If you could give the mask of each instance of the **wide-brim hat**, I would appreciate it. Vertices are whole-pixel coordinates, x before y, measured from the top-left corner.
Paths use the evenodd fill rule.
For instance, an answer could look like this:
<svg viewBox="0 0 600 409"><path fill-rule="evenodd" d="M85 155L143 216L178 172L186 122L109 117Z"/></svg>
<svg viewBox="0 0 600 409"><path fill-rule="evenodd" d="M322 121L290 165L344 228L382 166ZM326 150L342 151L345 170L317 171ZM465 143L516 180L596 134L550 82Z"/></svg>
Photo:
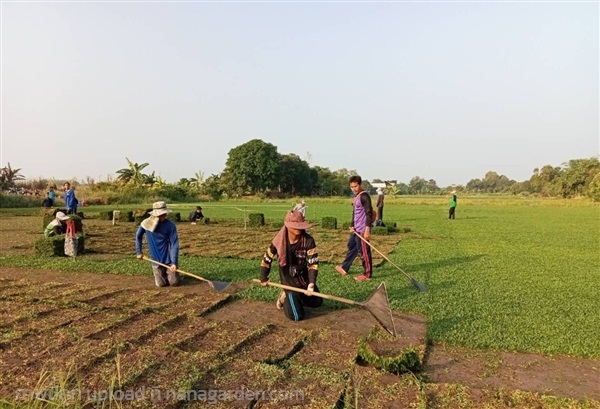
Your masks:
<svg viewBox="0 0 600 409"><path fill-rule="evenodd" d="M57 212L55 218L60 221L66 221L70 219L69 215L68 217L64 212Z"/></svg>
<svg viewBox="0 0 600 409"><path fill-rule="evenodd" d="M153 209L150 213L151 216L155 216L157 217L161 215L171 213L173 209L168 209L165 201L160 201L153 203Z"/></svg>
<svg viewBox="0 0 600 409"><path fill-rule="evenodd" d="M285 227L301 230L304 230L312 227L312 224L305 221L304 217L301 212L295 211L289 211L286 215L284 222Z"/></svg>

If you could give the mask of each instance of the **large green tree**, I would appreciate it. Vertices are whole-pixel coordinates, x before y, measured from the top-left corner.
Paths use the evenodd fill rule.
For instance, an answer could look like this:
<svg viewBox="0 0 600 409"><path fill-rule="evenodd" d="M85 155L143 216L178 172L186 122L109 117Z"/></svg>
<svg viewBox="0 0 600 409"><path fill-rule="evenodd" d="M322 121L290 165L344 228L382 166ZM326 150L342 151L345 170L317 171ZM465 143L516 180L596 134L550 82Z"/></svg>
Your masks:
<svg viewBox="0 0 600 409"><path fill-rule="evenodd" d="M561 184L561 175L562 169L559 167L554 167L550 165L544 165L541 169L535 168L529 181L532 193L538 193L545 196L552 196L559 195L562 189Z"/></svg>
<svg viewBox="0 0 600 409"><path fill-rule="evenodd" d="M564 197L582 196L588 194L588 190L593 180L600 171L600 161L596 156L588 159L580 159L570 160L563 170L561 175L562 189L562 193Z"/></svg>
<svg viewBox="0 0 600 409"><path fill-rule="evenodd" d="M230 150L228 156L225 169L227 190L231 192L254 193L259 193L274 189L278 186L280 181L281 167L276 146L258 139L254 139L237 147Z"/></svg>
<svg viewBox="0 0 600 409"><path fill-rule="evenodd" d="M313 187L317 184L317 172L310 168L309 164L298 156L294 154L280 155L281 172L280 187L282 192L297 195L309 195L313 191Z"/></svg>
<svg viewBox="0 0 600 409"><path fill-rule="evenodd" d="M428 184L428 183L424 178L417 176L415 176L410 180L408 185L410 194L423 194L427 192Z"/></svg>

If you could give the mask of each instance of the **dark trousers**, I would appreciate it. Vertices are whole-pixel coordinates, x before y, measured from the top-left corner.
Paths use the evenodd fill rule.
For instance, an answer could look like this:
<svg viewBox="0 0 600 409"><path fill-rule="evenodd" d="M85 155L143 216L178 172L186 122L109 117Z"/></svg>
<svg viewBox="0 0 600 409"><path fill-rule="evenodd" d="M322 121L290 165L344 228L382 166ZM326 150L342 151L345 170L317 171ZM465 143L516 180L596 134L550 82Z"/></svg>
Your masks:
<svg viewBox="0 0 600 409"><path fill-rule="evenodd" d="M379 207L377 207L377 214L378 212L377 217L378 219L383 221L383 206Z"/></svg>
<svg viewBox="0 0 600 409"><path fill-rule="evenodd" d="M449 219L455 219L455 207L450 207L449 210Z"/></svg>
<svg viewBox="0 0 600 409"><path fill-rule="evenodd" d="M345 260L342 264L343 271L349 272L351 266L355 259L357 255L362 254L362 264L365 276L371 279L372 271L372 262L371 249L369 245L359 238L356 234L352 233L347 244L347 249L348 249Z"/></svg>
<svg viewBox="0 0 600 409"><path fill-rule="evenodd" d="M291 291L285 291L286 298L283 304L283 309L287 318L294 321L298 321L303 320L305 316L304 307L315 308L319 307L323 304L323 300L321 297L313 296L308 296L302 293ZM317 286L315 284L315 292L319 291Z"/></svg>

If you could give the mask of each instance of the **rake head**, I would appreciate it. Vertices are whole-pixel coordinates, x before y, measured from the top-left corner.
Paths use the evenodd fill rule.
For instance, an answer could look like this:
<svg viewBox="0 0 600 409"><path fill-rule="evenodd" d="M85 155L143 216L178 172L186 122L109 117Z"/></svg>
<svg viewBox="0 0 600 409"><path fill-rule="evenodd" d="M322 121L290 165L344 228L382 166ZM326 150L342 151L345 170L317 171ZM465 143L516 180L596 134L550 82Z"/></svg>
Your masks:
<svg viewBox="0 0 600 409"><path fill-rule="evenodd" d="M385 284L382 282L366 301L358 304L365 307L375 318L382 326L386 330L390 333L395 336L397 335L394 324L388 296Z"/></svg>
<svg viewBox="0 0 600 409"><path fill-rule="evenodd" d="M217 281L209 281L209 285L217 292L220 292L224 290L230 285L231 285L231 282Z"/></svg>

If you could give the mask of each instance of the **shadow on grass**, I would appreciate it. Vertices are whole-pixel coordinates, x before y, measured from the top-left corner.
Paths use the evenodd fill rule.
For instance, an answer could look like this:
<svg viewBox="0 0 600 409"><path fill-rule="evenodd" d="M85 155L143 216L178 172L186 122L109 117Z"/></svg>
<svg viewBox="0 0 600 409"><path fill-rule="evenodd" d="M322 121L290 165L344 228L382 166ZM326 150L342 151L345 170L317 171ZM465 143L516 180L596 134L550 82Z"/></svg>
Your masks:
<svg viewBox="0 0 600 409"><path fill-rule="evenodd" d="M427 282L431 281L430 280L430 275L432 270L434 271L440 268L445 267L470 263L477 261L487 254L478 254L474 255L459 257L454 257L441 260L434 262L409 265L406 268L406 272L419 272L426 271L425 277Z"/></svg>

